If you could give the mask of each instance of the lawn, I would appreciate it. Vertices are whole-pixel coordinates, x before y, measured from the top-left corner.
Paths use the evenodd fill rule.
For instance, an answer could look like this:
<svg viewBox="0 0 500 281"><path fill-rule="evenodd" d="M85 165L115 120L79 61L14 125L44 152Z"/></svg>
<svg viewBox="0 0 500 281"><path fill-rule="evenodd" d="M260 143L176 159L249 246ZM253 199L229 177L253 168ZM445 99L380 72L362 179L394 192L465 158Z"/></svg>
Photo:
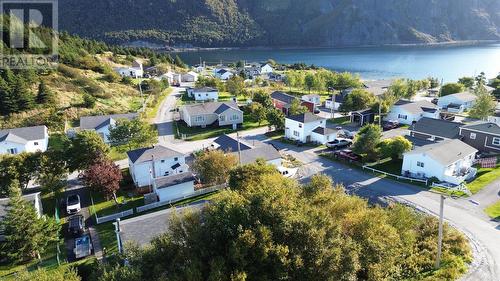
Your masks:
<svg viewBox="0 0 500 281"><path fill-rule="evenodd" d="M370 167L381 171L396 175L401 175L402 162L404 162L400 159L396 160L389 159L387 160L382 160L382 162L378 164L372 166Z"/></svg>
<svg viewBox="0 0 500 281"><path fill-rule="evenodd" d="M111 149L109 151L108 156L112 159L110 160L116 161L120 160L127 159L127 155L126 152L120 152L117 147L111 147Z"/></svg>
<svg viewBox="0 0 500 281"><path fill-rule="evenodd" d="M0 264L0 279L3 280L3 278L10 279L14 273L18 272L25 269L29 271L35 270L39 267L42 267L48 270L55 269L58 265L56 253L57 253L56 248L56 244L48 247L48 251L43 255L40 263L36 260L31 261L27 263L23 264L14 265L10 264ZM61 245L61 252L60 256L61 262L64 262L64 247L65 246Z"/></svg>
<svg viewBox="0 0 500 281"><path fill-rule="evenodd" d="M49 138L49 142L48 146L53 149L59 151L64 149L65 148L63 140L64 136L65 138L64 134L58 133L53 133L55 134L51 134Z"/></svg>
<svg viewBox="0 0 500 281"><path fill-rule="evenodd" d="M479 168L476 178L471 182L467 184L467 188L474 194L478 192L482 189L490 184L496 180L500 178L500 165L496 165L498 166L495 168Z"/></svg>
<svg viewBox="0 0 500 281"><path fill-rule="evenodd" d="M495 219L499 220L500 218L500 201L497 202L489 206L485 209L486 214L492 218Z"/></svg>
<svg viewBox="0 0 500 281"><path fill-rule="evenodd" d="M143 195L137 195L132 192L128 192L119 190L117 194L117 200L120 204L117 205L113 199L107 200L102 194L98 193L92 193L92 196L94 204L90 209L91 215L97 214L99 218L100 217L116 213L127 210L144 205Z"/></svg>
<svg viewBox="0 0 500 281"><path fill-rule="evenodd" d="M339 117L331 119L328 119L327 122L331 124L340 125L350 124L351 122L351 120L350 116L342 116L344 117Z"/></svg>
<svg viewBox="0 0 500 281"><path fill-rule="evenodd" d="M174 123L176 128L176 137L180 138L184 135L186 141L193 141L206 139L216 137L224 134L228 134L236 132L229 126L223 127L214 126L210 126L205 128L197 127L188 127L183 121L179 121ZM246 114L244 116L244 122L240 128L236 131L241 131L255 129L255 128L264 127L268 125L267 121L260 124L257 122L251 121L250 115Z"/></svg>

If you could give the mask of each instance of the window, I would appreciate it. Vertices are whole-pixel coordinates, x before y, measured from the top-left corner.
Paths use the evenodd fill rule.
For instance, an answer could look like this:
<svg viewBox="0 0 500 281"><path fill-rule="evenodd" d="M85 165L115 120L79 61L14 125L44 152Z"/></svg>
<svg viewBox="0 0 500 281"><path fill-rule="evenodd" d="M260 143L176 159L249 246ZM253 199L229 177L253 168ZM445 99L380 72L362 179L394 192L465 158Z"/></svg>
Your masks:
<svg viewBox="0 0 500 281"><path fill-rule="evenodd" d="M303 127L302 123L299 123L299 128L302 128Z"/></svg>
<svg viewBox="0 0 500 281"><path fill-rule="evenodd" d="M6 151L10 154L17 154L17 148L11 148Z"/></svg>
<svg viewBox="0 0 500 281"><path fill-rule="evenodd" d="M219 119L221 122L225 122L226 120L226 116L225 115L221 115L220 114Z"/></svg>
<svg viewBox="0 0 500 281"><path fill-rule="evenodd" d="M178 157L176 157L175 156L174 161L178 161Z"/></svg>
<svg viewBox="0 0 500 281"><path fill-rule="evenodd" d="M161 163L165 163L165 160L161 160Z"/></svg>
<svg viewBox="0 0 500 281"><path fill-rule="evenodd" d="M34 142L34 145L37 146L40 144L38 142Z"/></svg>
<svg viewBox="0 0 500 281"><path fill-rule="evenodd" d="M475 140L476 138L476 133L470 133L470 139Z"/></svg>
<svg viewBox="0 0 500 281"><path fill-rule="evenodd" d="M398 114L398 119L403 119L407 120L407 115Z"/></svg>
<svg viewBox="0 0 500 281"><path fill-rule="evenodd" d="M418 167L422 167L423 168L424 167L424 163L422 162L417 161L417 165Z"/></svg>
<svg viewBox="0 0 500 281"><path fill-rule="evenodd" d="M196 116L195 118L195 122L200 122L204 121L204 117L202 116Z"/></svg>
<svg viewBox="0 0 500 281"><path fill-rule="evenodd" d="M492 143L492 144L496 146L500 146L500 138L496 137L494 137Z"/></svg>
<svg viewBox="0 0 500 281"><path fill-rule="evenodd" d="M299 137L300 135L301 134L297 131L294 131L293 134L294 136Z"/></svg>
<svg viewBox="0 0 500 281"><path fill-rule="evenodd" d="M167 170L164 174L164 176L169 176L170 172L168 171Z"/></svg>
<svg viewBox="0 0 500 281"><path fill-rule="evenodd" d="M239 116L235 114L231 116L230 119L232 121L240 119L239 118Z"/></svg>

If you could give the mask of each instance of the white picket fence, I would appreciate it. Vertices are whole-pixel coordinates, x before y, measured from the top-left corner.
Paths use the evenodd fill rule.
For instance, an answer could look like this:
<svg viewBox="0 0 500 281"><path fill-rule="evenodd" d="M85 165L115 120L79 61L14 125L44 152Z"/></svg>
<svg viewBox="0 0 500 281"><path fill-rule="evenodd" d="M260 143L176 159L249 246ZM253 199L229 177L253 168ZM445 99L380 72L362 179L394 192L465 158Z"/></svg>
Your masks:
<svg viewBox="0 0 500 281"><path fill-rule="evenodd" d="M97 214L95 216L97 225L98 224L99 224L107 222L117 220L115 219L120 218L132 215L134 214L134 209L130 209L125 211L106 216L98 217Z"/></svg>
<svg viewBox="0 0 500 281"><path fill-rule="evenodd" d="M366 169L370 170L373 172L379 173L387 176L391 176L399 180L403 179L404 180L408 180L411 182L421 182L425 184L426 185L428 184L428 180L426 179L419 179L401 176L402 175L397 175L385 172L385 171L378 170L371 167L365 165L365 166L361 167L364 169L362 170Z"/></svg>

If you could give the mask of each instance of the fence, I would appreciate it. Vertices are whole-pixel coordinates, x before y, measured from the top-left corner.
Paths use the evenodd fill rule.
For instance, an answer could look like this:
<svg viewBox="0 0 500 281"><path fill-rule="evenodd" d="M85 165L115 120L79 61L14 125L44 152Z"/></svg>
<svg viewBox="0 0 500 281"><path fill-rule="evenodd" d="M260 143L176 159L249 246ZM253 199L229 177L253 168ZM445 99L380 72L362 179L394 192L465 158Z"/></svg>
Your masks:
<svg viewBox="0 0 500 281"><path fill-rule="evenodd" d="M379 173L387 176L391 176L399 180L403 179L404 180L408 180L411 182L421 182L425 184L426 185L428 184L428 180L426 179L418 179L406 177L389 173L388 173L384 171L378 170L365 165L366 166L362 166L363 170L366 169L370 170L373 172Z"/></svg>
<svg viewBox="0 0 500 281"><path fill-rule="evenodd" d="M132 215L133 213L134 215L134 209L130 209L125 211L106 216L98 217L97 214L95 216L97 225L98 224L99 224L107 222L117 220L115 219L120 218Z"/></svg>
<svg viewBox="0 0 500 281"><path fill-rule="evenodd" d="M215 186L208 188L198 190L191 194L170 200L161 202L157 202L142 206L136 208L136 212L139 213L164 206L174 204L180 201L191 198L206 194L223 189L227 186L225 185L217 185L219 186Z"/></svg>

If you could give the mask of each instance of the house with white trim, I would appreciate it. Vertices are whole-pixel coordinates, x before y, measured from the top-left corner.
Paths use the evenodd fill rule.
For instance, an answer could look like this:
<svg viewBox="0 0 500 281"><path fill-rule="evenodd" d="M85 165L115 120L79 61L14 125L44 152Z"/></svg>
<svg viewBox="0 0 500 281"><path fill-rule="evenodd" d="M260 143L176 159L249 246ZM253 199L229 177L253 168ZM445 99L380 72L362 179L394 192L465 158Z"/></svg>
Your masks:
<svg viewBox="0 0 500 281"><path fill-rule="evenodd" d="M217 101L219 96L219 92L218 89L210 87L203 87L199 88L193 88L187 89L188 98L189 97L194 99L197 101Z"/></svg>
<svg viewBox="0 0 500 281"><path fill-rule="evenodd" d="M397 121L401 124L410 125L418 121L423 117L435 119L440 119L440 109L434 104L428 101L424 100L414 102L405 100L399 100L392 106L390 110L387 114L384 119L386 121Z"/></svg>
<svg viewBox="0 0 500 281"><path fill-rule="evenodd" d="M500 126L496 123L486 122L480 121L474 123L462 126L459 133L462 140L464 142L475 148L483 153L489 153L496 154L500 153Z"/></svg>
<svg viewBox="0 0 500 281"><path fill-rule="evenodd" d="M462 113L469 110L474 106L477 96L472 93L468 92L463 92L461 93L451 94L439 98L437 105L444 110L453 113Z"/></svg>
<svg viewBox="0 0 500 281"><path fill-rule="evenodd" d="M115 68L116 72L123 77L140 78L144 77L144 71L142 63L136 60L132 63L132 67L121 67Z"/></svg>
<svg viewBox="0 0 500 281"><path fill-rule="evenodd" d="M118 120L123 119L132 120L138 118L139 115L136 113L128 113L124 114L105 115L93 116L85 116L80 118L80 129L85 130L96 131L101 137L106 144L110 143L109 139L110 129L115 126Z"/></svg>
<svg viewBox="0 0 500 281"><path fill-rule="evenodd" d="M303 114L286 117L285 122L285 138L303 143L315 143L324 144L335 139L337 135L337 131L326 127L327 119L320 117L309 112Z"/></svg>
<svg viewBox="0 0 500 281"><path fill-rule="evenodd" d="M156 194L159 202L163 202L175 199L184 198L182 197L192 195L195 191L195 183L197 180L191 172L187 171L186 172L180 173L174 175L156 178L153 182L153 190Z"/></svg>
<svg viewBox="0 0 500 281"><path fill-rule="evenodd" d="M193 71L191 71L181 75L182 79L182 82L196 82L198 80L199 74Z"/></svg>
<svg viewBox="0 0 500 281"><path fill-rule="evenodd" d="M207 102L202 104L186 105L180 109L180 118L190 127L201 127L203 128L210 125L215 124L220 127L223 126L232 126L233 129L237 129L238 125L242 124L244 116L243 111L240 110L236 102Z"/></svg>
<svg viewBox="0 0 500 281"><path fill-rule="evenodd" d="M221 80L228 80L235 75L234 74L234 73L226 69L215 69L214 72L215 77Z"/></svg>
<svg viewBox="0 0 500 281"><path fill-rule="evenodd" d="M0 130L0 154L18 154L24 152L32 153L38 151L43 152L47 150L48 146L49 139L48 128L45 126L35 126L33 127L27 127L8 129Z"/></svg>

